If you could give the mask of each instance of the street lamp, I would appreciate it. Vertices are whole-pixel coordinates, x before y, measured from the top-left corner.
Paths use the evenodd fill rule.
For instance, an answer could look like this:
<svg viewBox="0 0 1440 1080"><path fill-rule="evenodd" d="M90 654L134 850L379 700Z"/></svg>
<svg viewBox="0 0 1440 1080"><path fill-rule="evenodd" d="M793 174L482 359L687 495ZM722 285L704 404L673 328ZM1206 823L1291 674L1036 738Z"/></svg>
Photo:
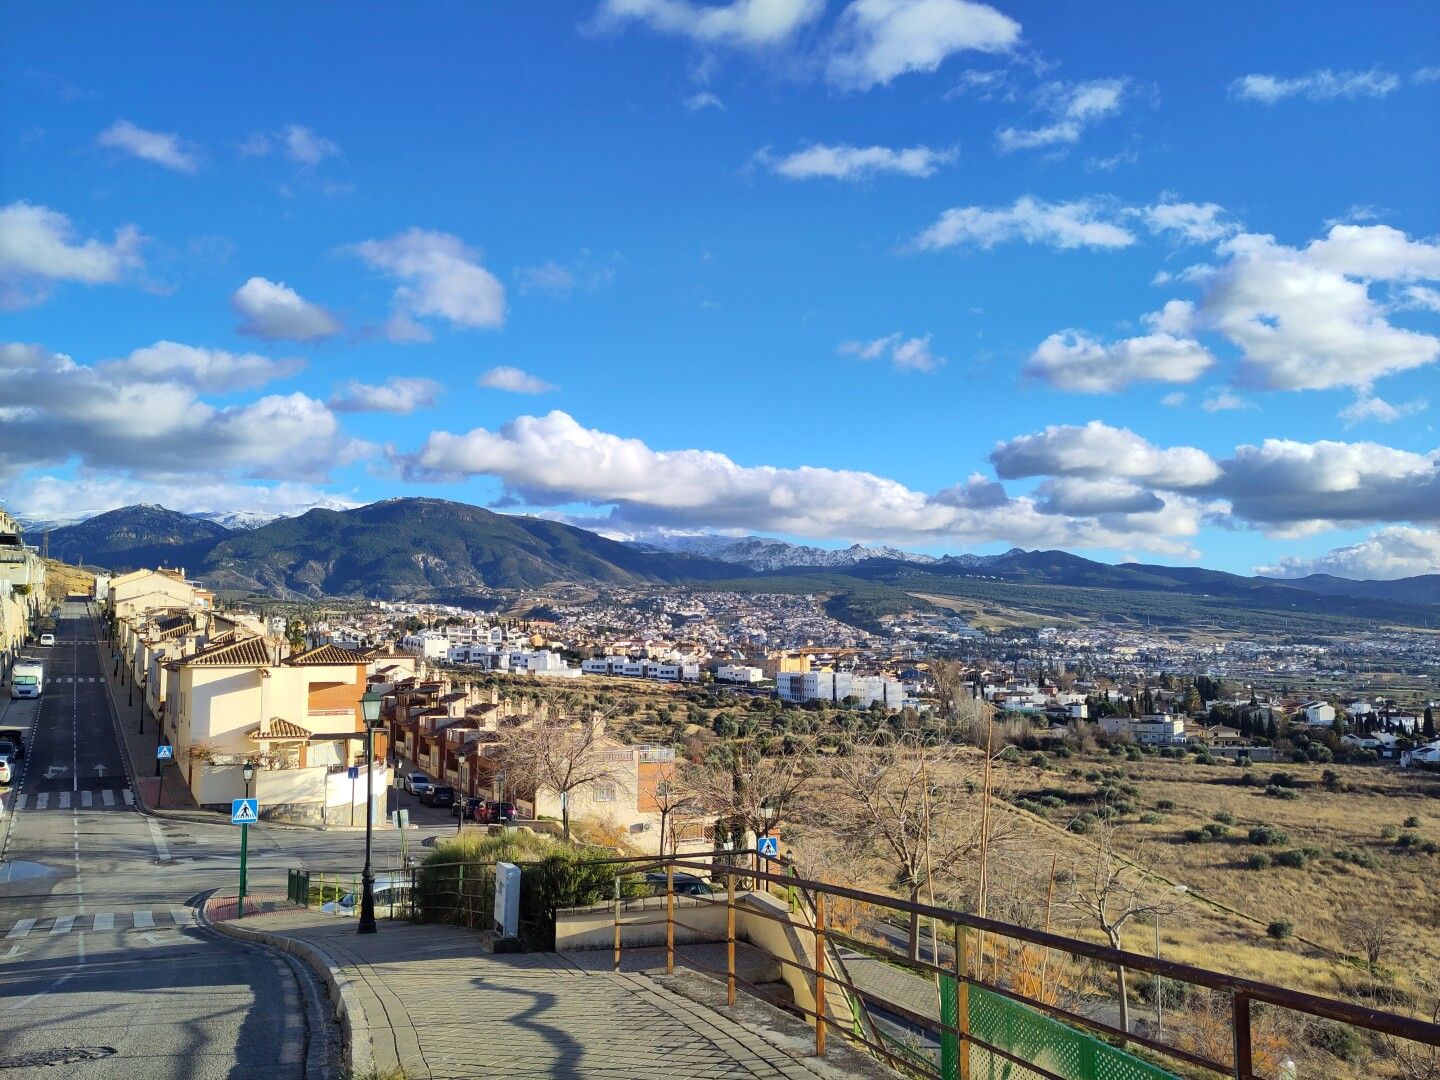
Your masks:
<svg viewBox="0 0 1440 1080"><path fill-rule="evenodd" d="M237 898L237 918L243 918L244 912L244 902L247 891L248 831L248 824L241 823L241 841L239 887ZM247 760L242 765L242 775L245 787L245 798L249 799L255 768L253 762Z"/></svg>
<svg viewBox="0 0 1440 1080"><path fill-rule="evenodd" d="M377 932L374 907L372 859L373 813L373 734L380 717L382 698L380 694L370 691L361 698L362 713L365 727L365 750L367 801L365 845L365 859L362 875L361 911L356 933L365 934Z"/></svg>
<svg viewBox="0 0 1440 1080"><path fill-rule="evenodd" d="M138 734L143 735L144 729L145 697L145 689L148 684L148 670L142 675L141 686L141 703L139 713L139 725Z"/></svg>

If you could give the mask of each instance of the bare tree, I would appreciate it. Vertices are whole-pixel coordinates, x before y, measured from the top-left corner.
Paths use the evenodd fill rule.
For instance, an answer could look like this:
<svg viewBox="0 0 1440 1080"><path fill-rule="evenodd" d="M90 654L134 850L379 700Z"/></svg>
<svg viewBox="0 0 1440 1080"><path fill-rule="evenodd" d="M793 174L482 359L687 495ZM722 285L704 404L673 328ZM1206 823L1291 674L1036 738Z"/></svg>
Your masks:
<svg viewBox="0 0 1440 1080"><path fill-rule="evenodd" d="M530 720L502 731L500 760L509 781L537 796L544 789L560 795L563 833L567 842L571 837L570 796L576 790L612 782L619 790L627 787L627 779L621 768L624 752L604 738L600 717L578 722L548 709L542 709Z"/></svg>
<svg viewBox="0 0 1440 1080"><path fill-rule="evenodd" d="M1159 899L1155 890L1168 888L1155 876L1151 854L1142 846L1127 854L1118 850L1118 828L1107 822L1100 825L1095 834L1094 851L1075 868L1072 881L1073 891L1067 902L1073 911L1103 932L1112 948L1122 949L1122 931L1130 921L1144 917L1157 917L1174 912L1176 905ZM1116 965L1122 1030L1129 1032L1130 1024L1126 968Z"/></svg>
<svg viewBox="0 0 1440 1080"><path fill-rule="evenodd" d="M930 661L928 665L929 673L935 684L937 699L937 713L946 720L951 717L964 685L963 679L964 669L958 660L947 658L938 658Z"/></svg>
<svg viewBox="0 0 1440 1080"><path fill-rule="evenodd" d="M1015 821L1007 816L981 814L978 778L982 767L973 754L952 746L930 747L914 738L887 745L882 740L858 746L851 754L833 759L830 776L836 781L817 813L819 823L846 841L883 859L912 904L937 881L949 878L969 856L978 856L984 845L1001 846L1015 837ZM919 959L920 919L912 913L909 928L910 958Z"/></svg>
<svg viewBox="0 0 1440 1080"><path fill-rule="evenodd" d="M1366 960L1368 973L1373 981L1377 967L1383 957L1389 954L1399 939L1399 935L1393 914L1377 908L1357 908L1341 916L1337 921L1345 944L1359 950Z"/></svg>
<svg viewBox="0 0 1440 1080"><path fill-rule="evenodd" d="M695 805L715 814L724 821L731 832L749 832L759 836L769 834L791 809L815 773L815 755L809 742L799 742L793 749L765 756L752 745L744 745L727 764L701 764L684 770L680 779L693 794Z"/></svg>
<svg viewBox="0 0 1440 1080"><path fill-rule="evenodd" d="M674 855L678 846L674 822L676 813L689 809L696 802L696 794L685 785L672 761L661 766L652 799L660 813L660 855L666 854L667 840L670 854Z"/></svg>

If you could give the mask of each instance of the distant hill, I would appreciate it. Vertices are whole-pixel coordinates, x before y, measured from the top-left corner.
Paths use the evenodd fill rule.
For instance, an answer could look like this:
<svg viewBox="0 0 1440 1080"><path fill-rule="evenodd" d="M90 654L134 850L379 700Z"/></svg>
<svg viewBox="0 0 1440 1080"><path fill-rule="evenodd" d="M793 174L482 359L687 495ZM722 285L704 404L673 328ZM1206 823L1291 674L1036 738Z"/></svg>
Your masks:
<svg viewBox="0 0 1440 1080"><path fill-rule="evenodd" d="M193 569L216 543L230 534L230 530L219 524L150 504L138 504L106 512L79 523L54 529L49 534L50 557L70 563L83 562L119 571L162 564ZM27 541L37 545L42 541L40 535L27 533Z"/></svg>
<svg viewBox="0 0 1440 1080"><path fill-rule="evenodd" d="M211 588L272 592L293 591L312 596L353 594L385 598L459 598L475 588L528 588L559 581L635 586L721 577L735 572L730 565L694 556L643 549L554 521L496 513L467 504L427 498L392 499L347 511L315 510L244 532L230 532L208 552L199 573Z"/></svg>
<svg viewBox="0 0 1440 1080"><path fill-rule="evenodd" d="M831 568L852 566L867 559L882 558L925 564L938 561L935 556L907 552L891 547L867 547L857 544L841 549L827 549L790 543L778 539L760 536L736 537L696 535L671 537L638 545L658 550L687 552L761 571L776 570L793 567L814 567Z"/></svg>
<svg viewBox="0 0 1440 1080"><path fill-rule="evenodd" d="M1408 603L1440 604L1440 574L1430 574L1392 580L1354 580L1321 573L1293 579L1266 578L1256 579L1270 581L1287 586L1328 595L1357 596L1393 600Z"/></svg>

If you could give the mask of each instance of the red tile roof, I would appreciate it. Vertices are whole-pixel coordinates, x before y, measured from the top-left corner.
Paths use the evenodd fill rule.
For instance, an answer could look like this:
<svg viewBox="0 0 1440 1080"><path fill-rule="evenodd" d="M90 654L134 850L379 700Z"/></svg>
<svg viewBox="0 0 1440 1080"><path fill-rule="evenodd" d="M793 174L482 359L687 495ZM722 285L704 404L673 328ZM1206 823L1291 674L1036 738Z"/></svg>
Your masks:
<svg viewBox="0 0 1440 1080"><path fill-rule="evenodd" d="M290 656L283 663L288 666L329 665L355 665L368 663L366 653L344 649L330 642L307 651Z"/></svg>

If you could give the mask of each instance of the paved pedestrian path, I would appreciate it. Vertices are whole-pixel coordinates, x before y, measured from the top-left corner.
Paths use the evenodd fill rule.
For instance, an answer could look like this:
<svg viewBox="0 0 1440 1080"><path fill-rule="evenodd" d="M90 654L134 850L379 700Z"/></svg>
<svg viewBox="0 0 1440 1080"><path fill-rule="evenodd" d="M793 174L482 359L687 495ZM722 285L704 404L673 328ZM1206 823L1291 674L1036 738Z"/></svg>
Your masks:
<svg viewBox="0 0 1440 1080"><path fill-rule="evenodd" d="M675 1076L691 1078L813 1078L893 1075L834 1040L825 1060L813 1057L813 1033L798 1020L743 995L734 1009L723 1006L723 987L693 972L664 974L586 970L564 955L547 953L493 954L485 951L483 935L461 929L381 920L378 934L357 936L355 919L294 910L215 924L229 934L255 935L326 964L340 985L335 991L353 1014L345 1018L354 1071L384 1074L402 1069L408 1080L486 1076L620 1078Z"/></svg>

